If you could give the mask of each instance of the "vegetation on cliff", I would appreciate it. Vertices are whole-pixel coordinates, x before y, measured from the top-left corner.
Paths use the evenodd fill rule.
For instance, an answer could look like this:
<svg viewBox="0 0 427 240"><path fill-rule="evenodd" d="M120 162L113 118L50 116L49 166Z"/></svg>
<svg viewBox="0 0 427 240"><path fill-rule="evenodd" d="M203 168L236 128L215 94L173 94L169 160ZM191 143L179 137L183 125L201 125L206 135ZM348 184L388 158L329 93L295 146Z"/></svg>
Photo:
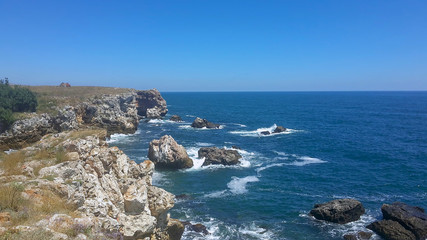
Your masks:
<svg viewBox="0 0 427 240"><path fill-rule="evenodd" d="M6 77L5 79L0 79L0 132L8 127L15 121L15 117L13 115L14 112L32 112L36 111L37 103L36 94L27 88L22 87L18 86L10 86L9 81Z"/></svg>

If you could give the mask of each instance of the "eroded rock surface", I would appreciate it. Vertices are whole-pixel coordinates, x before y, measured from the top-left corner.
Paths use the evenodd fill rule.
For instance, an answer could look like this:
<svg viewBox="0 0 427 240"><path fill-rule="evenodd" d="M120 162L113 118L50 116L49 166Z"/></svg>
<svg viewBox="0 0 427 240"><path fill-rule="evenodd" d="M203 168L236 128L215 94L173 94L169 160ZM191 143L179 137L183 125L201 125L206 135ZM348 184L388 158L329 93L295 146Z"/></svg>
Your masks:
<svg viewBox="0 0 427 240"><path fill-rule="evenodd" d="M188 154L183 146L178 144L172 137L168 135L164 135L158 140L154 140L150 142L148 155L149 159L155 163L156 167L162 168L173 169L177 169L190 168L193 166L193 162L191 158L189 158Z"/></svg>
<svg viewBox="0 0 427 240"><path fill-rule="evenodd" d="M208 121L208 120L197 117L193 122L191 125L191 127L196 128L218 128L221 126L218 124L216 124Z"/></svg>
<svg viewBox="0 0 427 240"><path fill-rule="evenodd" d="M141 116L148 118L160 118L164 116L165 116L168 111L166 102L163 98L160 93L157 89L150 89L152 90L138 91L137 90L137 94L136 98L138 105L138 114Z"/></svg>
<svg viewBox="0 0 427 240"><path fill-rule="evenodd" d="M205 158L205 160L203 164L203 166L205 166L213 164L234 165L240 163L239 159L243 158L242 157L238 152L239 151L235 150L220 149L216 147L204 147L199 149L198 153L198 157L201 158Z"/></svg>
<svg viewBox="0 0 427 240"><path fill-rule="evenodd" d="M352 199L338 199L328 202L320 204L316 204L309 213L317 219L342 224L358 220L361 215L365 213L365 210L363 206L359 201Z"/></svg>

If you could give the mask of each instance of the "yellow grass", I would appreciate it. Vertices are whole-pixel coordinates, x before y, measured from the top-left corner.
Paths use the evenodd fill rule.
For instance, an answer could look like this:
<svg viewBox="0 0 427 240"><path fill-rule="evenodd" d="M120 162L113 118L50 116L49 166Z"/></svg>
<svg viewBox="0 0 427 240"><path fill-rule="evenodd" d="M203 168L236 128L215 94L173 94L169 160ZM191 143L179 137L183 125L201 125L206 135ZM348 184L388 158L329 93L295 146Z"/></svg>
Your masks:
<svg viewBox="0 0 427 240"><path fill-rule="evenodd" d="M21 174L21 170L20 168L25 159L25 158L24 154L20 151L16 152L14 152L7 155L7 154L2 156L2 160L0 164L0 165L3 169L5 171L5 175L14 175Z"/></svg>

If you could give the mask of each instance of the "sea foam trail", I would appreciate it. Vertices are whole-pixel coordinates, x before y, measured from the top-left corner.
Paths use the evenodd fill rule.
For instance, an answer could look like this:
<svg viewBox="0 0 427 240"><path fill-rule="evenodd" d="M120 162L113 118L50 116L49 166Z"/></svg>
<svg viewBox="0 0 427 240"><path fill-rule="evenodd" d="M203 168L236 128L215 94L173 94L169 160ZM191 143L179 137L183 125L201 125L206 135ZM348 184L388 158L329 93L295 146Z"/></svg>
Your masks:
<svg viewBox="0 0 427 240"><path fill-rule="evenodd" d="M238 135L246 137L268 137L286 134L290 134L292 133L299 132L302 130L288 129L286 131L279 133L273 133L277 126L275 123L273 126L264 128L259 128L255 130L251 131L229 131L229 133ZM260 133L265 131L267 131L271 133L273 134L265 135Z"/></svg>
<svg viewBox="0 0 427 240"><path fill-rule="evenodd" d="M190 125L192 124L183 124L185 125L181 125L178 127L182 129L193 130L215 130L222 129L227 125L222 125L222 124L217 128L205 128L207 127L199 128L194 128Z"/></svg>
<svg viewBox="0 0 427 240"><path fill-rule="evenodd" d="M301 166L302 166L310 164L326 163L326 161L316 158L305 156L297 157L297 159L299 159L293 162L288 164L288 165Z"/></svg>
<svg viewBox="0 0 427 240"><path fill-rule="evenodd" d="M231 193L236 194L242 194L247 192L248 191L246 188L247 183L253 182L257 182L260 180L255 176L246 176L248 177L240 178L236 177L232 177L232 179L227 185Z"/></svg>

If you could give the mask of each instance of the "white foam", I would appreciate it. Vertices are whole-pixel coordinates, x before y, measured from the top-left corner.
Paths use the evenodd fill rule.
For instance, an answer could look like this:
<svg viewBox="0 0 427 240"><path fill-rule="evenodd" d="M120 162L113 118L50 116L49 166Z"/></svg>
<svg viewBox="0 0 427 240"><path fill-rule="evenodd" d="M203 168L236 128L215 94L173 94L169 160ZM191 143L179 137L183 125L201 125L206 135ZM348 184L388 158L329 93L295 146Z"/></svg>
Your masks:
<svg viewBox="0 0 427 240"><path fill-rule="evenodd" d="M204 195L205 198L219 198L223 197L227 195L227 190L223 190L221 191L217 191L210 193Z"/></svg>
<svg viewBox="0 0 427 240"><path fill-rule="evenodd" d="M259 173L267 169L274 167L279 167L285 165L285 163L273 163L275 164L270 164L263 167L260 167L256 169L257 173Z"/></svg>
<svg viewBox="0 0 427 240"><path fill-rule="evenodd" d="M196 145L202 147L207 147L215 145L211 143L197 142Z"/></svg>
<svg viewBox="0 0 427 240"><path fill-rule="evenodd" d="M185 125L181 125L178 127L184 129L199 130L213 130L222 129L226 126L224 125L219 125L219 127L217 128L205 128L207 127L199 128L195 128L191 127L191 124L183 124Z"/></svg>
<svg viewBox="0 0 427 240"><path fill-rule="evenodd" d="M291 129L287 128L286 131L278 133L273 133L273 132L277 127L277 125L275 123L273 126L265 128L259 128L255 130L251 131L230 131L229 133L247 137L267 137L285 134L289 134L297 132L298 132L302 131L300 130ZM261 132L264 132L267 131L271 133L272 134L266 135L261 134Z"/></svg>
<svg viewBox="0 0 427 240"><path fill-rule="evenodd" d="M3 152L6 153L8 155L14 152L17 152L19 150L10 149Z"/></svg>
<svg viewBox="0 0 427 240"><path fill-rule="evenodd" d="M257 182L260 180L255 176L249 176L242 178L240 178L233 176L232 179L227 185L230 190L231 193L236 194L242 194L247 192L246 185L250 182Z"/></svg>
<svg viewBox="0 0 427 240"><path fill-rule="evenodd" d="M109 139L107 139L106 143L113 143L119 141L126 141L129 136L132 136L137 135L141 133L141 131L139 128L138 130L134 132L136 133L128 134L121 134L123 133L112 134Z"/></svg>
<svg viewBox="0 0 427 240"><path fill-rule="evenodd" d="M302 157L296 156L297 160L291 163L287 164L288 165L298 166L302 166L310 164L314 164L324 163L328 162L317 158L316 158L305 156L300 156Z"/></svg>

